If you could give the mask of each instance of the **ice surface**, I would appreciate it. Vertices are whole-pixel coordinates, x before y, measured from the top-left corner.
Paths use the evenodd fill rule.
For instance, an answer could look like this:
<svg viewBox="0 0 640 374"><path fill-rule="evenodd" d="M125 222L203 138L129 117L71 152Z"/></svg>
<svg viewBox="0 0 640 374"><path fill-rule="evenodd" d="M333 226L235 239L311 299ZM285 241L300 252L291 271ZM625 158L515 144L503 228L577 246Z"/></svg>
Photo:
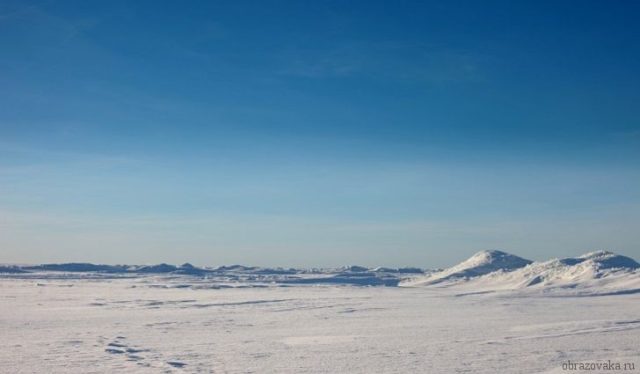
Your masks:
<svg viewBox="0 0 640 374"><path fill-rule="evenodd" d="M639 369L640 298L638 294L595 297L523 297L516 293L477 294L460 297L448 288L414 287L303 286L252 288L207 288L177 287L179 277L141 275L136 277L108 278L0 278L0 372L13 373L210 373L457 373L531 373L560 371L563 363L608 360L634 363Z"/></svg>
<svg viewBox="0 0 640 374"><path fill-rule="evenodd" d="M397 269L351 266L335 269L272 269L237 265L217 268L199 268L191 265L127 266L76 264L1 267L0 288L0 373L109 373L118 372L151 373L411 373L415 372L436 373L561 373L565 362L630 362L640 371L640 281L638 264L630 258L603 251L572 258L533 262L499 251L482 252L449 269L425 274Z"/></svg>
<svg viewBox="0 0 640 374"><path fill-rule="evenodd" d="M188 275L198 278L189 281L200 285L204 284L214 288L225 287L262 287L276 283L282 285L309 284L331 284L369 286L397 286L400 281L410 275L424 274L423 270L416 268L376 268L372 269L355 265L332 269L294 269L253 267L240 265L222 266L215 268L199 268L188 263L178 266L168 264L148 265L100 265L85 263L67 263L65 264L47 264L31 266L0 266L0 273L22 273L22 277L39 278L45 276L49 278L88 278L139 277L145 275L163 275L180 279L184 275Z"/></svg>
<svg viewBox="0 0 640 374"><path fill-rule="evenodd" d="M0 273L25 273L26 271L16 266L6 266L0 265Z"/></svg>

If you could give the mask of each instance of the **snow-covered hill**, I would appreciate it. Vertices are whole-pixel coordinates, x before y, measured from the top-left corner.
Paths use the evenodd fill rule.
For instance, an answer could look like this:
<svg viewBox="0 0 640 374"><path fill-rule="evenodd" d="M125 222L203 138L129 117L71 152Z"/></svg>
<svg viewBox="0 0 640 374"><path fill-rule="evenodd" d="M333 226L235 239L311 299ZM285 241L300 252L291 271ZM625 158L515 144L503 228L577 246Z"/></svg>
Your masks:
<svg viewBox="0 0 640 374"><path fill-rule="evenodd" d="M412 281L411 285L419 285L423 286L465 280L499 271L512 271L523 267L533 262L532 261L497 250L483 251L477 253L468 259L457 265L439 272L436 272L428 276Z"/></svg>
<svg viewBox="0 0 640 374"><path fill-rule="evenodd" d="M532 262L498 251L484 251L451 268L422 277L402 282L400 286L425 286L453 288L473 292L508 290L520 290L526 292L538 292L549 294L595 295L640 293L640 264L630 258L606 251L596 251L574 258L557 259L541 262Z"/></svg>

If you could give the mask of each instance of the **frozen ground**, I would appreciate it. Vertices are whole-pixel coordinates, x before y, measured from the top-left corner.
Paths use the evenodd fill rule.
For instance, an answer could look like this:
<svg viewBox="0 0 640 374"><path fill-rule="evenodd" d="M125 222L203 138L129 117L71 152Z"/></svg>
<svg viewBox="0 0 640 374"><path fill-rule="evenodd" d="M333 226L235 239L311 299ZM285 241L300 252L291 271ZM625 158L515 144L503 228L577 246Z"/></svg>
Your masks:
<svg viewBox="0 0 640 374"><path fill-rule="evenodd" d="M265 270L225 269L245 277L176 274L175 269L166 274L117 272L58 272L40 269L26 273L6 273L0 276L0 373L214 372L219 373L405 373L414 372L437 373L463 372L476 373L561 373L565 363L635 363L635 372L640 372L640 293L620 291L635 289L637 272L632 262L611 262L612 256L597 257L613 266L598 265L592 268L591 258L563 263L532 263L494 252L482 253L455 268L424 275L399 273L391 269L378 269L384 279L398 278L387 285L359 285L362 280L377 276L365 268L342 269L331 273L314 272L297 275L281 271L263 278ZM543 275L539 282L528 286L520 281ZM597 292L602 286L617 292ZM615 279L599 284L598 279ZM567 268L582 263L582 268Z"/></svg>

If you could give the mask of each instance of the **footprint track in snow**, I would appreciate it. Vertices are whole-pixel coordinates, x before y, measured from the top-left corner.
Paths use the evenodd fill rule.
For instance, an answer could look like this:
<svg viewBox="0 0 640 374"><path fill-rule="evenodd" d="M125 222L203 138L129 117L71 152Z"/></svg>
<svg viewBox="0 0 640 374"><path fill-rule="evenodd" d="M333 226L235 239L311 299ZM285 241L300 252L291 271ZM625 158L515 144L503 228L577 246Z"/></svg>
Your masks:
<svg viewBox="0 0 640 374"><path fill-rule="evenodd" d="M144 353L152 351L149 349L136 347L125 342L126 337L122 336L119 336L106 345L105 352L116 355L121 355L126 358L127 361L137 362L138 365L147 367L151 366L155 366L148 362L150 360L162 362L162 365L168 365L174 368L184 368L187 364L178 360L163 360L162 355L154 354L155 357L146 357Z"/></svg>

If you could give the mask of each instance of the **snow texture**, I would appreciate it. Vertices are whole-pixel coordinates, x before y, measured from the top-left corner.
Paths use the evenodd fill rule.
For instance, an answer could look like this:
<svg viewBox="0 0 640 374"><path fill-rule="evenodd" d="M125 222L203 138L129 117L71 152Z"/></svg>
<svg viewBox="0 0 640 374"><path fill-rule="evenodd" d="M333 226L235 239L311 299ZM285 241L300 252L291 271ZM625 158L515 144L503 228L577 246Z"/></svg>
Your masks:
<svg viewBox="0 0 640 374"><path fill-rule="evenodd" d="M26 266L8 265L0 267L0 372L5 373L354 373L503 373L563 373L562 365L568 362L600 363L609 361L635 365L635 371L640 370L638 337L640 333L640 265L630 258L602 251L572 258L533 262L499 251L485 251L451 268L435 272L351 266L335 269L272 269L237 265L214 268L199 268L189 264L148 266L73 264Z"/></svg>

